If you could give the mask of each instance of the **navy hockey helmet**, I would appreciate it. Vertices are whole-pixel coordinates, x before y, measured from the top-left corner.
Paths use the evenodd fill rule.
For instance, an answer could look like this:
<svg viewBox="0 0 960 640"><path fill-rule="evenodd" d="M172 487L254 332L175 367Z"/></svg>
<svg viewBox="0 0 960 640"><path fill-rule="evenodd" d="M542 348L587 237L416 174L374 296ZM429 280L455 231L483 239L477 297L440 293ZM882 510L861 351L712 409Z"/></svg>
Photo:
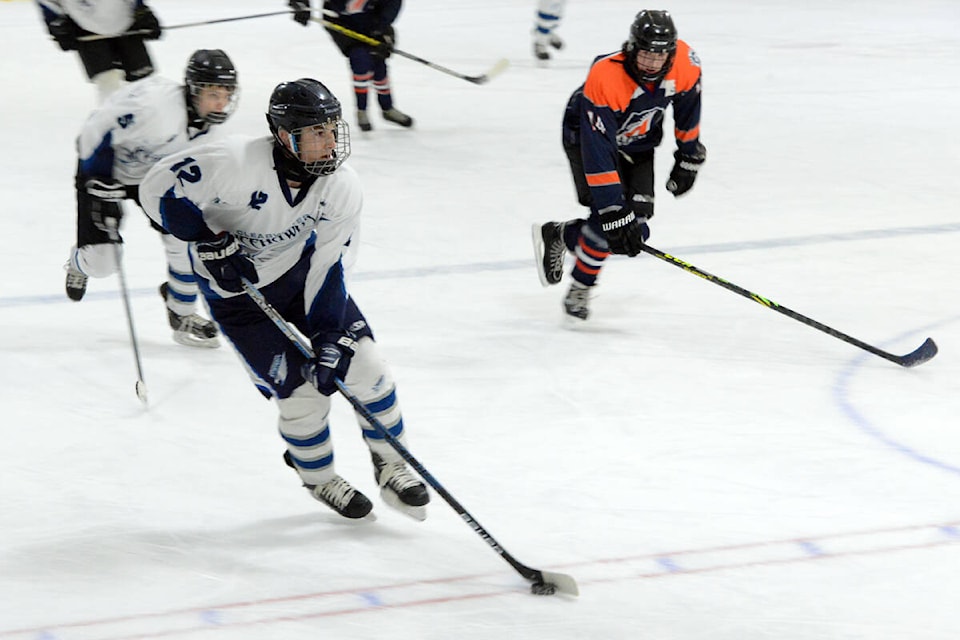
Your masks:
<svg viewBox="0 0 960 640"><path fill-rule="evenodd" d="M334 172L349 156L351 150L348 124L343 120L341 103L325 85L314 79L302 78L295 81L281 83L275 87L270 97L266 117L273 136L287 154L293 156L307 173L314 175L328 175ZM301 146L303 130L318 126L331 127L337 143L328 158L304 162ZM289 133L288 142L280 138L281 130Z"/></svg>
<svg viewBox="0 0 960 640"><path fill-rule="evenodd" d="M628 39L623 46L627 64L629 69L644 82L655 82L663 78L672 66L677 46L677 31L669 12L661 10L642 10L636 16L631 26ZM655 54L668 53L666 60L658 70L640 69L637 65L637 55L642 52L647 52Z"/></svg>
<svg viewBox="0 0 960 640"><path fill-rule="evenodd" d="M198 99L203 88L211 87L222 87L227 89L230 95L228 103L222 111L215 111L205 114L202 119L211 124L220 124L226 121L236 108L239 96L238 74L231 60L223 50L217 49L210 50L202 49L194 52L189 59L185 73L185 85L190 99L189 104L194 113L198 112Z"/></svg>

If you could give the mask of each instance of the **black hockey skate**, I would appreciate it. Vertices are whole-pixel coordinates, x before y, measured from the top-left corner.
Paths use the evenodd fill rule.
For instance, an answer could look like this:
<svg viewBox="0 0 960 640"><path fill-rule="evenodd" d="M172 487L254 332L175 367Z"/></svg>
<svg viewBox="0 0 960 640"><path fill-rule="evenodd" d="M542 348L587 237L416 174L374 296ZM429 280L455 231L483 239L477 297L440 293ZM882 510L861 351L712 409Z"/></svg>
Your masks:
<svg viewBox="0 0 960 640"><path fill-rule="evenodd" d="M548 46L558 50L564 49L564 41L558 36L551 34L548 38L536 37L533 44L534 55L538 60L545 61L549 60L551 57Z"/></svg>
<svg viewBox="0 0 960 640"><path fill-rule="evenodd" d="M357 117L358 125L361 131L368 132L372 130L372 126L370 122L369 117L366 111L357 111Z"/></svg>
<svg viewBox="0 0 960 640"><path fill-rule="evenodd" d="M218 338L218 330L215 323L196 314L190 314L183 317L167 307L168 321L174 332L172 337L177 343L187 346L214 348L218 348L220 344ZM167 301L169 293L169 283L162 283L159 288L160 295Z"/></svg>
<svg viewBox="0 0 960 640"><path fill-rule="evenodd" d="M405 463L401 460L386 462L378 453L371 453L374 469L374 476L377 483L380 487L381 497L386 504L415 519L422 521L426 519L426 506L431 500L425 484L411 474Z"/></svg>
<svg viewBox="0 0 960 640"><path fill-rule="evenodd" d="M66 271L65 290L68 297L74 301L79 301L84 297L88 280L88 276L73 268L69 262L65 266Z"/></svg>
<svg viewBox="0 0 960 640"><path fill-rule="evenodd" d="M584 321L588 319L589 313L589 294L592 287L587 287L577 282L573 282L564 300L564 308L567 315L571 318L578 321Z"/></svg>
<svg viewBox="0 0 960 640"><path fill-rule="evenodd" d="M563 236L566 223L549 222L542 225L534 224L532 228L532 236L537 270L541 284L545 287L559 283L563 277L564 260L567 250Z"/></svg>
<svg viewBox="0 0 960 640"><path fill-rule="evenodd" d="M302 484L310 493L312 497L326 505L345 518L358 519L363 518L371 514L373 504L367 497L339 475L335 475L332 479L320 485ZM286 464L296 470L296 468L288 451L283 456Z"/></svg>
<svg viewBox="0 0 960 640"><path fill-rule="evenodd" d="M405 128L413 127L414 121L411 117L395 108L392 108L387 110L383 111L382 115L384 119Z"/></svg>

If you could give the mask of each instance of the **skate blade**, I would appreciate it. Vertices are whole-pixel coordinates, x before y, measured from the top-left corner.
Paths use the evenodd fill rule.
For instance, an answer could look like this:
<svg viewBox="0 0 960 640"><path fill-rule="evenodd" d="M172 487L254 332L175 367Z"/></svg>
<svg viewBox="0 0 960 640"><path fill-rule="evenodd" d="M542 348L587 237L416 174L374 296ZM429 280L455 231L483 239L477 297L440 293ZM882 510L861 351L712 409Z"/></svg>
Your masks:
<svg viewBox="0 0 960 640"><path fill-rule="evenodd" d="M426 506L416 506L408 505L400 500L396 493L388 489L382 489L380 493L384 503L401 513L421 522L426 520L427 516Z"/></svg>
<svg viewBox="0 0 960 640"><path fill-rule="evenodd" d="M174 341L182 345L190 347L209 348L220 348L220 343L217 337L210 338L202 338L194 335L188 332L173 331L173 337Z"/></svg>

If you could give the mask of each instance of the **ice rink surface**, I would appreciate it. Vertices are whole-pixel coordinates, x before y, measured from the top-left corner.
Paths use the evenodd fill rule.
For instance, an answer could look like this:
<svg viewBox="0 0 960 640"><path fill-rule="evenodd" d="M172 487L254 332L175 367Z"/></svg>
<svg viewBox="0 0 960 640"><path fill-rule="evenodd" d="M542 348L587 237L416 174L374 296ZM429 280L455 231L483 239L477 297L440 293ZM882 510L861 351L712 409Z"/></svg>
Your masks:
<svg viewBox="0 0 960 640"><path fill-rule="evenodd" d="M0 395L3 419L0 472L0 640L349 638L440 639L954 640L960 623L960 299L960 197L960 5L954 2L679 0L666 7L704 63L703 138L710 156L692 193L676 200L663 189L672 158L669 140L657 156L658 201L651 245L885 351L907 354L931 335L941 354L916 369L901 368L654 258L612 259L603 273L587 326L566 329L559 306L566 286L541 289L532 263L530 224L581 216L559 140L562 108L594 56L618 49L640 4L616 0L572 0L559 32L568 46L544 67L530 55L533 0L409 1L397 24L400 48L463 73L479 75L504 56L511 68L481 87L396 56L390 61L396 105L416 118L414 130L401 130L373 115L374 132L354 131L352 163L365 183L365 223L352 290L375 330L398 381L412 452L509 552L526 565L574 575L581 597L533 597L524 581L435 494L428 520L418 524L376 502L377 522L348 523L311 499L283 463L274 407L255 391L230 349L196 350L173 343L157 288L166 273L160 242L139 211L128 207L125 263L151 404L144 410L134 394L135 369L116 277L93 281L79 305L64 297L62 267L74 238L73 139L95 99L75 57L50 42L33 2L0 1L0 63L4 248L0 256ZM239 69L243 96L228 131L266 135L263 111L276 83L309 75L329 84L355 120L348 67L323 30L277 17L169 30L152 48L160 74L178 79L193 49L224 48ZM372 469L347 402L337 401L332 418L339 472L373 498ZM280 10L285 2L156 0L153 5L165 26Z"/></svg>

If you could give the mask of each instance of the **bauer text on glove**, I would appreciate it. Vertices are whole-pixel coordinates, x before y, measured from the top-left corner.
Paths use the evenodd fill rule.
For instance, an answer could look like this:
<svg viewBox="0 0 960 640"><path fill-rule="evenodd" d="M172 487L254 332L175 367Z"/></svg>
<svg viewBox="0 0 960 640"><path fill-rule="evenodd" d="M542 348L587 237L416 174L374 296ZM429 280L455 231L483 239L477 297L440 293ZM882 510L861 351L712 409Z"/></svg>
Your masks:
<svg viewBox="0 0 960 640"><path fill-rule="evenodd" d="M222 233L213 240L205 242L198 242L196 246L198 256L210 274L222 289L232 292L239 292L243 291L242 277L253 283L259 282L259 277L252 259L243 253L242 247L230 233Z"/></svg>

